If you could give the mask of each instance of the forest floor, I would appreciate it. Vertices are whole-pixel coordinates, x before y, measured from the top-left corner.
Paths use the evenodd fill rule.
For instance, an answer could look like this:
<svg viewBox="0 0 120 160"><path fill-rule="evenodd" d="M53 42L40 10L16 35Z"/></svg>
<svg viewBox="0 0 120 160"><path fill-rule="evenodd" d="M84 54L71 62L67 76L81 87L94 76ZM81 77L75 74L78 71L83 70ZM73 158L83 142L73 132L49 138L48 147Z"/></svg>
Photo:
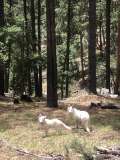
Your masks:
<svg viewBox="0 0 120 160"><path fill-rule="evenodd" d="M62 155L66 157L70 160L78 160L82 159L82 154L80 149L81 145L84 146L85 151L90 153L94 153L94 146L102 146L107 147L111 146L120 145L120 110L107 110L103 109L95 110L90 110L88 107L91 102L100 102L98 101L109 102L120 103L120 100L106 98L97 96L89 95L81 96L77 95L64 100L59 102L60 104L58 109L52 108L47 108L45 102L22 103L14 106L6 101L0 101L0 160L35 160L40 159L36 155ZM74 129L74 123L68 115L66 111L68 104L76 104L77 107L86 110L90 113L91 117L91 133L86 133L82 128L78 129ZM51 118L56 117L62 120L67 124L73 127L73 131L60 130L50 129L47 137L44 136L44 128L41 128L38 122L38 116L41 112ZM32 155L24 153L17 151L21 149L27 152L34 154ZM17 148L18 150L14 149Z"/></svg>

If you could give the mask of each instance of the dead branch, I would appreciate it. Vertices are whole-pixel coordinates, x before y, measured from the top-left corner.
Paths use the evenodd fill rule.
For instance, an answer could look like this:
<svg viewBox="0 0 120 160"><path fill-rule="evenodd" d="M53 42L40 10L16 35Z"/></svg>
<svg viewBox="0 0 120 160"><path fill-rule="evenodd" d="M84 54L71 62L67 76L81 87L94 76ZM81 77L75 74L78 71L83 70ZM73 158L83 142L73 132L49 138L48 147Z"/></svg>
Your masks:
<svg viewBox="0 0 120 160"><path fill-rule="evenodd" d="M120 147L108 148L100 147L96 147L97 152L96 159L97 160L102 160L106 159L113 160L120 160Z"/></svg>
<svg viewBox="0 0 120 160"><path fill-rule="evenodd" d="M97 151L99 151L99 153L104 154L111 154L117 156L115 155L120 156L120 150L112 149L111 147L111 149L100 147L96 147Z"/></svg>
<svg viewBox="0 0 120 160"><path fill-rule="evenodd" d="M120 160L119 157L113 156L114 155L101 154L97 154L95 159L98 160Z"/></svg>
<svg viewBox="0 0 120 160"><path fill-rule="evenodd" d="M96 108L100 109L98 108L105 109L120 109L120 105L111 103L95 103L91 102L90 109L94 108L98 109Z"/></svg>

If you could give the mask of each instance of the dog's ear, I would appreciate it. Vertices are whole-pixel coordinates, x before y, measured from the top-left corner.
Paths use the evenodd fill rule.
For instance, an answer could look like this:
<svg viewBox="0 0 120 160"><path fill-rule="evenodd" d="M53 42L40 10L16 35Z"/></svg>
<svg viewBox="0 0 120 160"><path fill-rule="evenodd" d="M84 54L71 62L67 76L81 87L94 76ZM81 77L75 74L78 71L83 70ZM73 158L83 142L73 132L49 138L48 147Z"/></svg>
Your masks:
<svg viewBox="0 0 120 160"><path fill-rule="evenodd" d="M71 104L68 104L68 108L71 107Z"/></svg>

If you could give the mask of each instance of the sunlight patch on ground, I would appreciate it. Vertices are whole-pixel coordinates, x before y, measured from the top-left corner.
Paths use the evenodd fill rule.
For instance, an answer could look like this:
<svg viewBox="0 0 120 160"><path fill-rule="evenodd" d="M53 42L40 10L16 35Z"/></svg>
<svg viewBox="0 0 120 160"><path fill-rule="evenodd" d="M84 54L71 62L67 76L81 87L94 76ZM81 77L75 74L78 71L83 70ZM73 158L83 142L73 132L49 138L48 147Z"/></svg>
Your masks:
<svg viewBox="0 0 120 160"><path fill-rule="evenodd" d="M6 139L9 143L14 145L18 147L24 148L31 151L32 152L38 154L59 154L66 155L66 148L68 149L70 153L69 154L76 159L76 153L77 152L70 148L72 143L74 147L75 141L77 141L85 145L86 145L89 150L93 151L95 146L103 146L117 145L120 141L120 111L116 110L99 110L95 112L91 113L91 127L92 131L90 134L86 133L83 129L77 129L79 130L73 129L70 133L70 131L61 130L63 131L53 129L49 129L48 136L44 137L45 133L43 127L42 130L38 122L38 117L39 113L41 113L45 114L49 117L51 118L53 117L57 117L65 122L66 124L71 125L74 127L74 121L72 121L70 117L69 119L65 108L63 105L63 109L54 109L48 108L43 104L35 105L35 109L34 106L35 102L31 104L23 104L22 108L16 111L12 110L1 112L0 119L0 139Z"/></svg>

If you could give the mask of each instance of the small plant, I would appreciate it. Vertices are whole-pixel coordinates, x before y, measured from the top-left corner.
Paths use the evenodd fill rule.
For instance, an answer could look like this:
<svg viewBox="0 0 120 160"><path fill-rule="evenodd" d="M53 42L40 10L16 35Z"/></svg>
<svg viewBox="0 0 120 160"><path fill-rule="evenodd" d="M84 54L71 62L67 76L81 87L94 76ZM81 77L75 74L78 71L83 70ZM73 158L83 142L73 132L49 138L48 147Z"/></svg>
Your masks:
<svg viewBox="0 0 120 160"><path fill-rule="evenodd" d="M82 156L83 160L94 160L92 151L89 151L91 150L86 147L88 145L84 143L82 144L78 139L74 139L71 144L70 147L72 149L77 153L80 153Z"/></svg>

